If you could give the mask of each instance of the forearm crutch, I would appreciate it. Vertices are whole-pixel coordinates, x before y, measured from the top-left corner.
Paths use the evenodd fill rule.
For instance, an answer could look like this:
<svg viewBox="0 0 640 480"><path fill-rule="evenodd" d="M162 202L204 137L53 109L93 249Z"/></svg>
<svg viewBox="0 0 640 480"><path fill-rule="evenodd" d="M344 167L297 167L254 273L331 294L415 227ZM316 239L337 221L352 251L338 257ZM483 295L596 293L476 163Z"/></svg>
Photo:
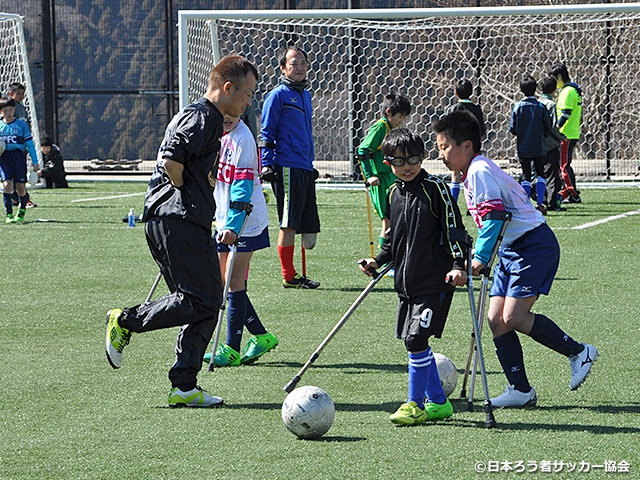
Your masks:
<svg viewBox="0 0 640 480"><path fill-rule="evenodd" d="M356 155L356 160L359 166L361 174L364 180L366 198L368 227L369 231L369 236L370 256L374 258L374 239L373 234L372 215L371 211L372 207L372 202L370 197L370 193L369 189L371 185L369 183L364 174L364 169L363 171L361 160L368 158L365 156Z"/></svg>
<svg viewBox="0 0 640 480"><path fill-rule="evenodd" d="M370 269L373 278L364 290L360 294L355 301L314 352L297 374L293 378L283 389L285 392L290 393L296 387L302 376L311 365L319 356L321 352L329 342L346 322L353 313L379 280L393 267L391 261L379 272Z"/></svg>
<svg viewBox="0 0 640 480"><path fill-rule="evenodd" d="M159 272L148 294L144 303L149 303L160 281L162 277L162 272Z"/></svg>
<svg viewBox="0 0 640 480"><path fill-rule="evenodd" d="M486 300L488 292L488 284L491 270L507 227L511 217L510 212L499 212L498 218L504 221L495 243L486 266L480 273L481 277L481 286L477 309L478 329L477 334L481 336L483 327L486 308ZM461 398L466 397L466 385L470 371L471 372L471 379L469 387L469 393L467 405L467 411L473 411L473 398L478 361L476 343L477 345L475 328L471 335L471 339L461 391ZM473 368L470 370L472 352L473 354ZM471 254L467 260L471 264ZM484 219L491 219L490 217Z"/></svg>
<svg viewBox="0 0 640 480"><path fill-rule="evenodd" d="M223 289L223 296L221 305L219 310L218 319L215 330L210 362L208 366L208 371L213 373L215 366L215 356L219 340L221 325L225 321L226 304L234 262L237 251L238 242L243 232L253 207L250 203L244 202L231 202L230 208L245 210L246 214L243 223L234 243L232 244L227 262L225 274L225 281Z"/></svg>

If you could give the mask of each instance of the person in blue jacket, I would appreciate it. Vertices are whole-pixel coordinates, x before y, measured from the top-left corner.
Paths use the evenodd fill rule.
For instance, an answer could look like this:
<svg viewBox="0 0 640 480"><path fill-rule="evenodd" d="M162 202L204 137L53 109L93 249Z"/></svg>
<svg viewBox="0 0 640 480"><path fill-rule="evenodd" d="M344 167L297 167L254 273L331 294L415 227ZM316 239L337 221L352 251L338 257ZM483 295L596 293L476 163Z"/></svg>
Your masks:
<svg viewBox="0 0 640 480"><path fill-rule="evenodd" d="M314 146L312 134L312 110L311 95L307 89L308 85L307 75L309 64L306 52L295 46L288 48L279 59L281 74L278 86L266 96L262 112L260 151L261 157L261 180L271 183L277 204L280 227L277 243L283 278L283 287L313 289L317 288L320 284L296 272L293 261L296 233L302 234L302 248L309 249L314 248L320 225L316 200L315 181L318 172L313 168L314 154Z"/></svg>

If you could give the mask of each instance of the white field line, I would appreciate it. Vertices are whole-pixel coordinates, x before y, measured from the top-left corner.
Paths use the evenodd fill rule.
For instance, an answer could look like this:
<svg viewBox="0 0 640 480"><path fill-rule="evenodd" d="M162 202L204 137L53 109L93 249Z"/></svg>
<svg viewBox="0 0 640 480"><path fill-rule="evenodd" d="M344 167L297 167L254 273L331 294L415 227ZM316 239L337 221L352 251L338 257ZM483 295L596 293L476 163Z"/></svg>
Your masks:
<svg viewBox="0 0 640 480"><path fill-rule="evenodd" d="M103 197L97 197L84 199L80 199L72 200L71 203L83 202L103 200L106 200L118 198L123 198L128 197L145 195L147 193L145 192L138 192L140 193L125 194L119 195L115 195Z"/></svg>
<svg viewBox="0 0 640 480"><path fill-rule="evenodd" d="M565 227L556 228L553 230L580 230L599 225L606 223L610 221L616 220L631 216L640 214L640 210L636 210L621 214L608 217L592 222L572 227L569 228Z"/></svg>

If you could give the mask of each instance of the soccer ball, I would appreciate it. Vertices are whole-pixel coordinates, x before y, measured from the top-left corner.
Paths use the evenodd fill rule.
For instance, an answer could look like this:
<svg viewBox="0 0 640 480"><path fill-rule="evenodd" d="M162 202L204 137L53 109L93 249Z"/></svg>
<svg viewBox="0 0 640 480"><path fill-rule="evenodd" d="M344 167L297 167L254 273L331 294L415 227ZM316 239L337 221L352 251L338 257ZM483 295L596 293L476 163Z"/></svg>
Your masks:
<svg viewBox="0 0 640 480"><path fill-rule="evenodd" d="M0 138L0 155L1 155L5 152L6 148L6 145L3 139Z"/></svg>
<svg viewBox="0 0 640 480"><path fill-rule="evenodd" d="M314 439L318 438L328 431L334 421L335 411L335 406L333 401L329 395L323 390L314 386L305 386L294 389L285 399L282 406L282 419L286 427L295 435L301 439Z"/></svg>
<svg viewBox="0 0 640 480"><path fill-rule="evenodd" d="M457 383L458 375L457 369L451 360L443 354L438 353L434 353L438 374L440 378L441 384L445 394L448 397L455 389Z"/></svg>

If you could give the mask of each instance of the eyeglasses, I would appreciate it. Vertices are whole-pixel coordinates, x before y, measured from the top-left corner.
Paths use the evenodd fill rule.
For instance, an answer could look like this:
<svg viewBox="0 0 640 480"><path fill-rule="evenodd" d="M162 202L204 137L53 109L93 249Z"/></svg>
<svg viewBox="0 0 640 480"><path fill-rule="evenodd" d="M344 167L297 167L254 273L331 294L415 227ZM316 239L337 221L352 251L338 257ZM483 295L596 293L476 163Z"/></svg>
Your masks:
<svg viewBox="0 0 640 480"><path fill-rule="evenodd" d="M385 160L395 167L402 167L406 162L410 165L416 165L421 163L423 159L423 155L419 155L415 156L406 157L396 156L389 156L385 157Z"/></svg>

